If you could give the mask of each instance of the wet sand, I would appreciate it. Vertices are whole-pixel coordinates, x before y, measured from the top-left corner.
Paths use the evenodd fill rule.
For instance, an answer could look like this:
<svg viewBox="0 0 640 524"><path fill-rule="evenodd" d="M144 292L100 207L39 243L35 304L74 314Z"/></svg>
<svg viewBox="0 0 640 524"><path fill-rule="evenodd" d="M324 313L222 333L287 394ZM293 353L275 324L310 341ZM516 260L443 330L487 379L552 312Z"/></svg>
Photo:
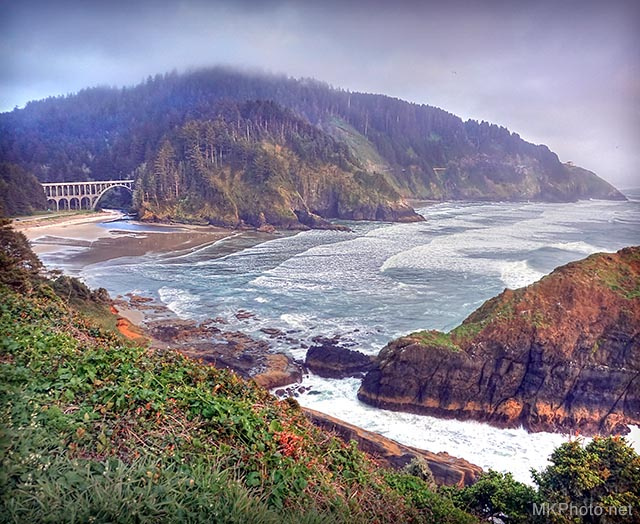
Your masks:
<svg viewBox="0 0 640 524"><path fill-rule="evenodd" d="M13 228L23 233L31 243L34 251L37 255L61 250L63 246L86 247L99 238L110 236L110 230L98 226L99 223L103 223L123 217L123 213L113 212L88 213L69 215L61 215L48 217L23 219L12 223Z"/></svg>
<svg viewBox="0 0 640 524"><path fill-rule="evenodd" d="M40 256L44 255L46 265L54 265L58 262L77 267L102 262L116 258L168 252L185 253L216 242L224 238L241 234L240 232L211 226L172 225L131 222L125 227L122 222L115 222L111 228L110 223L125 217L121 213L103 212L68 217L63 216L51 218L14 222L13 226L30 240L34 252Z"/></svg>
<svg viewBox="0 0 640 524"><path fill-rule="evenodd" d="M59 239L55 239L56 247L64 258L65 265L74 266L83 266L103 262L117 258L141 256L153 253L173 253L180 254L195 250L223 239L241 233L225 230L215 230L204 232L187 231L162 233L154 232L136 232L136 233L112 230L109 236L101 237L87 244L86 241L59 242ZM84 247L89 249L64 250L65 248ZM44 239L40 242L49 242L47 248L51 248L51 239ZM49 260L52 252L47 252ZM34 246L38 246L37 240Z"/></svg>

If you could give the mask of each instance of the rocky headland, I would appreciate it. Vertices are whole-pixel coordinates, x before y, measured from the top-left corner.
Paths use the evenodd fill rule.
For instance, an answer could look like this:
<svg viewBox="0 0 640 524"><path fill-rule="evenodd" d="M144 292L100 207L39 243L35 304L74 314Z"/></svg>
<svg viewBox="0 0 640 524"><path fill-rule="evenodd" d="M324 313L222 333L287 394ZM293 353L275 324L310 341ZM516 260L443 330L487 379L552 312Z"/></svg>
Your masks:
<svg viewBox="0 0 640 524"><path fill-rule="evenodd" d="M623 194L592 172L562 161L547 146L532 144L502 126L460 118L437 107L414 104L386 96L344 91L316 81L236 71L226 68L212 68L181 74L159 75L132 88L84 90L59 101L52 97L0 115L0 147L4 161L0 168L7 187L0 197L0 207L21 214L54 206L43 198L39 182L121 179L124 174L136 181L133 208L142 220L212 225L243 229L333 229L332 219L410 222L423 220L404 199L568 202L586 198L625 199ZM63 200L62 206L72 207L72 201Z"/></svg>
<svg viewBox="0 0 640 524"><path fill-rule="evenodd" d="M451 332L423 331L392 341L378 355L375 368L366 375L358 394L359 400L383 408L452 418L484 421L503 427L523 426L530 431L557 431L590 434L626 433L628 424L640 424L640 247L631 247L612 254L601 253L561 267L534 284L517 290L507 290L484 304Z"/></svg>

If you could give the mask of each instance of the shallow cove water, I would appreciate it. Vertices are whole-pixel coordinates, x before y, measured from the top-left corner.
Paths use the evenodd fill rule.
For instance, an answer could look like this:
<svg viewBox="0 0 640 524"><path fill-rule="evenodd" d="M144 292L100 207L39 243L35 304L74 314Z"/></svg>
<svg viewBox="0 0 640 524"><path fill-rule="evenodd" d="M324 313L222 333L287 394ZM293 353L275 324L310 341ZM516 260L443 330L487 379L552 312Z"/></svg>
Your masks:
<svg viewBox="0 0 640 524"><path fill-rule="evenodd" d="M515 288L530 284L560 265L600 251L615 251L625 246L640 244L640 191L634 191L627 202L585 201L568 204L518 203L442 203L417 210L428 219L423 223L401 224L344 221L353 232L311 231L266 240L258 235L241 235L206 245L194 251L118 258L80 268L65 266L64 259L43 257L44 262L80 276L88 285L106 287L113 296L133 292L158 298L182 318L199 319L223 317L230 323L226 328L239 330L258 338L267 338L260 328L279 328L298 342L271 341L274 346L302 359L314 336L341 336L344 344L367 353L377 353L390 339L419 329L450 330L481 304L507 287ZM551 451L569 437L548 433L529 434L522 429L502 430L483 424L438 419L371 408L356 400L358 379L332 380L309 375L302 383L311 388L299 397L300 403L413 446L463 457L483 467L512 472L517 479L530 482L529 468L543 468ZM255 313L255 318L237 319L235 314L240 308ZM103 226L136 231L132 226L115 222Z"/></svg>

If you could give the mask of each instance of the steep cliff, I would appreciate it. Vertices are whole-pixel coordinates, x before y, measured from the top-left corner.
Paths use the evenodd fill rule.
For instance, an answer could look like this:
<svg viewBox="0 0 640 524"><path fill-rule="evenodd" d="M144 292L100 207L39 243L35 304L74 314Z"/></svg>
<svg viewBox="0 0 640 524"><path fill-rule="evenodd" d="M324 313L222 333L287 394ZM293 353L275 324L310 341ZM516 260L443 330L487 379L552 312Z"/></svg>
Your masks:
<svg viewBox="0 0 640 524"><path fill-rule="evenodd" d="M578 431L585 434L627 432L626 424L640 424L640 246L609 254L598 254L561 267L534 284L514 291L508 290L488 301L451 332L445 334L435 331L418 332L391 342L378 355L376 368L366 375L358 394L362 401L385 408L454 418L486 421L499 426L523 426L532 431Z"/></svg>

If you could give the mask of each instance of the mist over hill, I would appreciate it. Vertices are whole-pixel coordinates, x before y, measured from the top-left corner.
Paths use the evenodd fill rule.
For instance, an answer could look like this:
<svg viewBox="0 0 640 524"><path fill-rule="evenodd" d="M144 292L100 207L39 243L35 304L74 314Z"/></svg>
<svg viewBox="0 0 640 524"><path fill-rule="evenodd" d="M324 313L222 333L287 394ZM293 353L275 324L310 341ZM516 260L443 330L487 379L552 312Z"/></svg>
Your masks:
<svg viewBox="0 0 640 524"><path fill-rule="evenodd" d="M223 213L223 223L231 225L244 220L255 226L264 220L247 216L242 202L247 193L256 193L261 208L284 207L273 223L279 225L295 221L300 212L327 218L353 218L393 220L409 216L401 203L402 198L446 200L514 200L569 201L587 198L623 199L623 194L588 170L562 163L547 146L530 144L505 128L488 122L466 121L439 108L407 102L388 96L347 91L310 79L242 72L220 66L182 74L172 73L154 76L131 88L87 88L76 94L31 102L21 109L0 115L0 158L33 173L41 182L146 177L147 190L152 183L161 197L171 195L162 178L181 179L191 192L172 191L172 206L146 206L147 211L166 218L192 214L193 205L183 199L207 193L217 202L209 214ZM196 139L199 154L175 145L184 130L216 125L217 132ZM163 176L156 168L167 153L167 143L174 149L174 163ZM259 103L260 111L244 114L247 102ZM263 175L260 181L255 176L257 156L261 158ZM233 166L224 164L226 158L235 158ZM275 202L268 194L279 193ZM192 183L198 175L202 183ZM203 191L205 185L214 191Z"/></svg>

